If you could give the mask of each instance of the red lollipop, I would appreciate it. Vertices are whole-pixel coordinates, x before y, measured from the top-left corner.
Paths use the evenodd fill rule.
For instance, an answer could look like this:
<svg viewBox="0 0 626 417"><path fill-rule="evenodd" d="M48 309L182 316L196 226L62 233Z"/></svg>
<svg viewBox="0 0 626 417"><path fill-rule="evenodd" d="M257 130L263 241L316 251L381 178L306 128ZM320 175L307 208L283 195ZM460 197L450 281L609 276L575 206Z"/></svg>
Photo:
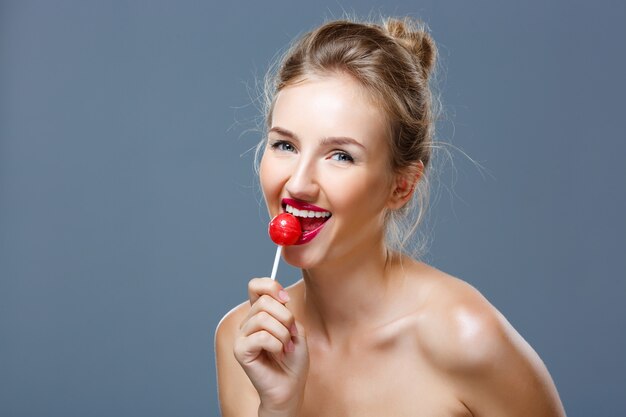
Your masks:
<svg viewBox="0 0 626 417"><path fill-rule="evenodd" d="M291 245L295 244L299 239L301 235L301 228L300 223L293 214L285 213L281 213L273 218L269 224L268 232L273 242L278 245L272 270L271 279L275 279L275 278L282 249L282 246Z"/></svg>
<svg viewBox="0 0 626 417"><path fill-rule="evenodd" d="M273 242L280 246L292 245L297 242L301 235L301 228L300 223L293 214L285 213L281 213L273 218L269 224L269 234Z"/></svg>

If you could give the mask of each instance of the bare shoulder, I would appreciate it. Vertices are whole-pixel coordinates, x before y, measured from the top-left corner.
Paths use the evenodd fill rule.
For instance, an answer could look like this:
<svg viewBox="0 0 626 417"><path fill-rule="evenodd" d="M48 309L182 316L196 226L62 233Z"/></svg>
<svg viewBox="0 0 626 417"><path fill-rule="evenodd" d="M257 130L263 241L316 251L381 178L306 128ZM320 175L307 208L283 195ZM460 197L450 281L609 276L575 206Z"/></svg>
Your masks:
<svg viewBox="0 0 626 417"><path fill-rule="evenodd" d="M215 332L215 353L218 393L221 415L225 417L247 415L256 415L256 409L258 405L258 396L252 384L234 356L234 347L239 328L251 308L250 303L246 301L231 309L220 321Z"/></svg>
<svg viewBox="0 0 626 417"><path fill-rule="evenodd" d="M487 362L491 362L494 357L506 354L507 349L511 349L513 344L519 345L525 343L505 318L479 291L468 283L429 266L429 292L419 313L418 326L420 345L432 360L444 368L464 370L482 366Z"/></svg>
<svg viewBox="0 0 626 417"><path fill-rule="evenodd" d="M241 324L247 315L250 308L250 303L246 301L238 305L225 314L216 327L214 343L217 369L219 380L223 379L224 376L233 372L239 373L239 367L235 359L233 351L236 337Z"/></svg>
<svg viewBox="0 0 626 417"><path fill-rule="evenodd" d="M237 331L241 323L248 313L251 307L249 301L245 301L236 306L226 313L219 322L215 331L215 344L226 342L227 339L232 339Z"/></svg>
<svg viewBox="0 0 626 417"><path fill-rule="evenodd" d="M428 295L416 316L418 344L424 357L454 384L464 397L464 403L479 415L504 415L565 416L564 412L553 381L543 362L534 350L495 307L475 288L468 283L428 266L429 281Z"/></svg>

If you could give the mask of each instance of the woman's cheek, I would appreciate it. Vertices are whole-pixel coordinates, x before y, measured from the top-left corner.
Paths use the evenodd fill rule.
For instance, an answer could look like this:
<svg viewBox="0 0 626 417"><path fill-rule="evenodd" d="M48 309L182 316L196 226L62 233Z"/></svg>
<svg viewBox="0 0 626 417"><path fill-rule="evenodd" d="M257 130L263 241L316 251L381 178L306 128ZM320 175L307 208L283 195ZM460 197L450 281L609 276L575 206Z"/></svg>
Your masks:
<svg viewBox="0 0 626 417"><path fill-rule="evenodd" d="M259 171L259 175L260 183L266 202L269 205L271 199L273 194L275 194L275 190L276 186L274 185L275 181L272 180L272 176L271 169L268 164L266 159L263 159L260 165Z"/></svg>
<svg viewBox="0 0 626 417"><path fill-rule="evenodd" d="M260 183L268 208L271 207L277 206L282 195L285 186L291 175L291 166L283 159L270 156L262 159L259 169L259 175Z"/></svg>

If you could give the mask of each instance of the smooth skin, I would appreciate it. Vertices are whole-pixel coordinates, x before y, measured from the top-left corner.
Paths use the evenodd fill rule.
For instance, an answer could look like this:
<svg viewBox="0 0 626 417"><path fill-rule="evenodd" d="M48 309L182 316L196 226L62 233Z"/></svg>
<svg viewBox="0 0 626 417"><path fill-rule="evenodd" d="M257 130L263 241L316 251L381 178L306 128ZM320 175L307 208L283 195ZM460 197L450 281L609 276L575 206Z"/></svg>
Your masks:
<svg viewBox="0 0 626 417"><path fill-rule="evenodd" d="M561 417L566 415L551 377L538 355L503 317L476 289L463 281L416 260L388 251L384 243L385 212L400 208L410 198L423 165L418 164L402 173L391 172L384 114L351 77L338 74L311 78L283 89L277 96L268 141L261 163L261 184L271 217L283 211L282 198L291 198L316 205L333 213L321 232L308 244L284 247L284 260L302 269L303 278L287 289L268 278L253 278L248 285L249 300L231 310L218 325L215 342L220 403L223 417L314 416L402 416Z"/></svg>

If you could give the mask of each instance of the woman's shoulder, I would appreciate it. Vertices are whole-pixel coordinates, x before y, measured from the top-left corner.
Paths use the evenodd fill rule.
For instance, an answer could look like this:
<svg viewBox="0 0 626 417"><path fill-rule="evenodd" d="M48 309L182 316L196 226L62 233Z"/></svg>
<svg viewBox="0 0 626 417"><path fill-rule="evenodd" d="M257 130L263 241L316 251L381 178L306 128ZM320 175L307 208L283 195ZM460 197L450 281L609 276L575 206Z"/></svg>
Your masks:
<svg viewBox="0 0 626 417"><path fill-rule="evenodd" d="M427 287L426 294L419 308L415 313L416 332L421 350L435 364L448 371L466 371L477 370L491 364L495 358L506 356L525 348L526 343L501 313L472 285L458 278L430 266L423 264L419 272L426 277Z"/></svg>
<svg viewBox="0 0 626 417"><path fill-rule="evenodd" d="M231 343L239 327L247 315L251 307L249 301L244 301L233 308L224 315L219 322L215 331L215 338L216 344L225 342L227 340Z"/></svg>
<svg viewBox="0 0 626 417"><path fill-rule="evenodd" d="M566 416L551 377L541 358L507 320L478 290L468 283L432 268L427 268L429 278L427 295L415 315L414 326L420 352L430 363L454 382L466 405L481 415L505 415Z"/></svg>

